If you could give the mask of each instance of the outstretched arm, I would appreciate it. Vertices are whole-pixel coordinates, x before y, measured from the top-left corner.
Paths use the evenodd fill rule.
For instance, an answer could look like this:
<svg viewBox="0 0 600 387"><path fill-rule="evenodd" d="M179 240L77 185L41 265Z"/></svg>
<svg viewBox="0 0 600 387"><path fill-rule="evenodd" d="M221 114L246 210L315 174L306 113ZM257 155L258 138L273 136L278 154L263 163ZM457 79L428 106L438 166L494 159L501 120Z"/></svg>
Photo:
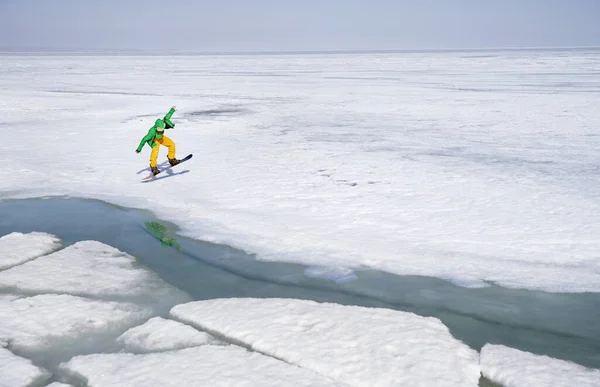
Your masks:
<svg viewBox="0 0 600 387"><path fill-rule="evenodd" d="M172 116L176 110L176 106L172 106L170 110L165 116L163 120L165 123L165 124L166 129L169 129L174 128L175 124L170 120Z"/></svg>

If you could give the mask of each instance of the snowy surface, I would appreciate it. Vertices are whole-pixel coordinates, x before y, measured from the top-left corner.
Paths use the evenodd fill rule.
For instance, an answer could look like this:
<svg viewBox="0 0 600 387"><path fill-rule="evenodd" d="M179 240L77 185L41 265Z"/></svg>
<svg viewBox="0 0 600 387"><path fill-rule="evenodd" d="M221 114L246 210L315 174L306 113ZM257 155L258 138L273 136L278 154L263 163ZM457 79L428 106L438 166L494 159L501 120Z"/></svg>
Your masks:
<svg viewBox="0 0 600 387"><path fill-rule="evenodd" d="M22 298L10 301L0 301L0 340L9 341L12 348L21 352L38 352L52 349L58 350L61 346L86 339L95 334L116 333L152 315L151 309L127 303L96 301L69 295L53 295L49 294Z"/></svg>
<svg viewBox="0 0 600 387"><path fill-rule="evenodd" d="M300 368L272 358L237 347L211 346L198 347L154 354L135 355L131 354L102 354L76 357L60 367L86 378L89 386L129 386L133 387L152 386L271 386L342 386L342 385L306 369Z"/></svg>
<svg viewBox="0 0 600 387"><path fill-rule="evenodd" d="M222 386L390 386L394 385L427 386L477 386L481 369L486 377L505 386L598 386L600 371L587 369L571 363L495 345L486 345L480 355L453 337L439 320L387 309L367 308L289 299L225 299L191 302L142 266L134 264L134 258L100 242L84 241L0 272L0 386L40 386L49 380L59 380L52 387L83 385L91 387L112 385L125 387L201 385ZM170 307L170 319L157 316L156 304ZM156 294L149 300L130 290L131 285ZM98 274L94 282L85 282L85 271ZM27 286L27 277L31 283L38 281L38 285ZM61 269L52 272L51 263Z"/></svg>
<svg viewBox="0 0 600 387"><path fill-rule="evenodd" d="M208 344L215 344L219 342L206 333L198 331L190 326L171 320L166 319L159 317L154 317L142 325L132 328L117 338L117 342L124 344L126 350L130 352L142 353L181 349Z"/></svg>
<svg viewBox="0 0 600 387"><path fill-rule="evenodd" d="M103 386L227 385L296 386L361 385L382 386L406 383L416 386L429 385L433 379L444 380L445 385L476 386L479 375L478 354L451 336L447 328L436 319L395 311L291 300L230 299L188 303L189 298L163 281L128 254L96 241L83 241L0 272L0 343L3 348L2 355L19 364L19 376L25 383L43 377L74 385ZM23 357L42 363L48 372L40 371ZM157 316L161 304L164 312L171 309L171 319ZM152 298L144 297L142 293L152 293Z"/></svg>
<svg viewBox="0 0 600 387"><path fill-rule="evenodd" d="M487 344L482 348L480 361L482 374L489 379L506 387L569 387L573 386L582 387L600 387L600 369L588 369L574 363L533 354L499 345L493 345Z"/></svg>
<svg viewBox="0 0 600 387"><path fill-rule="evenodd" d="M186 294L168 285L154 273L137 264L134 257L97 241L83 241L0 272L0 290L8 289L10 293L0 294L0 341L10 342L12 348L31 353L44 351L70 345L82 339L101 342L107 335L117 336L129 328L146 320L162 309L167 310L175 304L190 300ZM24 245L21 250L25 256L32 256ZM35 238L32 244L33 251L39 251ZM94 335L100 335L95 340Z"/></svg>
<svg viewBox="0 0 600 387"><path fill-rule="evenodd" d="M236 342L240 342L257 351L330 377L335 380L354 386L389 386L393 385L422 386L442 385L447 386L477 386L479 378L478 353L452 337L446 327L437 319L418 316L414 314L384 309L354 307L300 300L278 299L223 299L219 300L199 301L176 306L171 311L172 317L211 332L216 332Z"/></svg>
<svg viewBox="0 0 600 387"><path fill-rule="evenodd" d="M49 379L51 374L47 371L35 366L27 359L14 355L8 350L0 347L0 387L25 387L33 385L41 385L45 380Z"/></svg>
<svg viewBox="0 0 600 387"><path fill-rule="evenodd" d="M25 263L19 266L0 272L0 287L18 288L21 292L38 293L62 293L92 297L111 297L115 299L154 298L177 292L165 286L164 282L154 273L137 264L134 257L102 243L94 241L81 241L56 252Z"/></svg>
<svg viewBox="0 0 600 387"><path fill-rule="evenodd" d="M60 240L55 236L44 233L35 232L25 234L16 232L6 235L0 237L0 270L3 270L46 254L60 247Z"/></svg>
<svg viewBox="0 0 600 387"><path fill-rule="evenodd" d="M117 337L131 328L148 321L158 313L164 313L178 303L189 301L188 295L164 282L154 273L136 263L134 257L96 241L83 241L54 252L40 256L21 264L0 271L0 366L0 387L4 381L10 386L39 386L45 380L56 376L56 368L61 361L66 361L78 354L122 350L123 344L116 341ZM29 234L31 242L31 252L24 243L15 249L17 261L24 262L23 257L33 257L40 254L39 234ZM57 237L46 235L44 239L55 242ZM44 371L32 365L31 361L48 369Z"/></svg>
<svg viewBox="0 0 600 387"><path fill-rule="evenodd" d="M18 169L0 169L0 198L63 194L103 199L121 205L149 208L162 218L177 223L187 236L229 244L257 254L258 259L294 261L345 271L362 265L397 273L440 277L467 286L484 286L487 280L506 286L564 292L600 291L600 199L598 166L600 162L600 51L545 51L334 55L125 57L3 56L0 65L0 126L11 132L11 145L0 154L0 163L18 162ZM148 165L149 149L137 156L134 151L147 129L174 104L176 129L169 131L180 157L193 152L194 158L151 184L139 183ZM69 147L60 152L47 143L59 140ZM110 138L111 146L98 146L98 138ZM167 161L162 149L158 162Z"/></svg>

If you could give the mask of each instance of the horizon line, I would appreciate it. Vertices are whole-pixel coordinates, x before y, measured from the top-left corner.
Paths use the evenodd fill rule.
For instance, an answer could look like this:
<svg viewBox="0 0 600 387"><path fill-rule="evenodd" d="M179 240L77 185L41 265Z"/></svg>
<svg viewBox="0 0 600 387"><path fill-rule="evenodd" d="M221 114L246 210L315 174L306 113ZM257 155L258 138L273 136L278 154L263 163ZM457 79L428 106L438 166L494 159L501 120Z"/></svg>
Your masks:
<svg viewBox="0 0 600 387"><path fill-rule="evenodd" d="M476 47L430 48L419 48L405 49L401 48L387 49L336 49L296 50L275 50L271 49L267 50L228 50L224 51L208 50L164 50L142 49L115 49L113 48L107 49L91 48L93 49L73 48L52 48L48 47L38 48L6 47L0 47L0 54L109 54L130 54L155 56L178 55L270 55L327 54L353 54L376 53L398 53L443 52L519 51L546 50L550 51L567 50L584 50L589 49L593 50L600 49L600 46L591 45L593 46L542 46L520 47L505 46L497 47Z"/></svg>

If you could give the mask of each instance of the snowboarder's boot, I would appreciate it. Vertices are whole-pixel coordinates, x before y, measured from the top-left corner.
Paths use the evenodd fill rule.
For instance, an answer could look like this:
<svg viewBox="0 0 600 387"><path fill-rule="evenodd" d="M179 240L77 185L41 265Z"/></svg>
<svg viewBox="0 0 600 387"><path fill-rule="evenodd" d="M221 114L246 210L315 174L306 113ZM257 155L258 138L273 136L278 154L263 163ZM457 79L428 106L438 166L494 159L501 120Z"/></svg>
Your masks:
<svg viewBox="0 0 600 387"><path fill-rule="evenodd" d="M159 174L161 172L156 168L158 167L153 166L155 167L151 167L152 174L155 175Z"/></svg>
<svg viewBox="0 0 600 387"><path fill-rule="evenodd" d="M168 159L171 166L174 166L180 163L180 160L175 158L172 159L170 158Z"/></svg>

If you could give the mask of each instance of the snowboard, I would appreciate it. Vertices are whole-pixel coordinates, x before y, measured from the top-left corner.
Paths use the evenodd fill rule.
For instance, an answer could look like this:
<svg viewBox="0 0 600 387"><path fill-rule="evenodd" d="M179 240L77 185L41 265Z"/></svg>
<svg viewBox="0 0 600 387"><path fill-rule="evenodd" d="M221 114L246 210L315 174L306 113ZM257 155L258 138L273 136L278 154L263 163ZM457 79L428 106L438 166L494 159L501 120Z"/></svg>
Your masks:
<svg viewBox="0 0 600 387"><path fill-rule="evenodd" d="M160 170L159 174L155 175L152 174L152 173L148 176L142 179L142 181L147 181L151 180L163 172L177 166L182 164L184 162L192 158L193 154L190 154L184 158L179 161L181 162L173 166L170 165Z"/></svg>

